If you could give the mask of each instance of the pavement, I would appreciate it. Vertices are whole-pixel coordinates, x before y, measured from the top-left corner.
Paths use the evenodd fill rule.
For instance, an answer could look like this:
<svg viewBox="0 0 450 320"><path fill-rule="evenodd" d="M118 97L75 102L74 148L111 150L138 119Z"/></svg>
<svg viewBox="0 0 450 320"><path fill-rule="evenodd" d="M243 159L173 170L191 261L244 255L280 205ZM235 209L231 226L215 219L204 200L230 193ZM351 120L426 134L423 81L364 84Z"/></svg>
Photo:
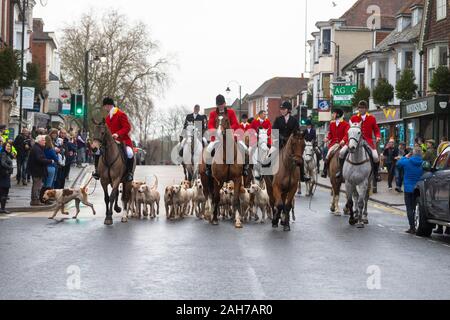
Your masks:
<svg viewBox="0 0 450 320"><path fill-rule="evenodd" d="M94 203L98 215L94 217L88 208L83 207L78 221L60 215L54 220L48 220L49 212L17 213L7 217L0 217L0 247L2 266L0 277L0 299L35 299L162 300L272 300L333 299L368 300L450 299L450 292L446 280L450 278L450 237L433 235L429 240L405 234L408 224L403 211L373 202L369 204L369 225L361 229L350 226L346 216L336 216L329 213L330 191L319 186L313 199L296 196L296 220L290 233L272 227L270 222L263 224L253 222L245 224L243 229L235 229L231 221L221 221L218 227L192 217L179 221L166 221L163 202L160 217L156 219L130 220L127 224L120 223L120 215L114 215L114 226L104 227L105 208L102 190L92 182L90 201ZM183 176L181 167L159 167L138 167L136 175L152 183L154 173L159 177L159 191L163 194L165 186L179 182ZM73 205L69 211L74 214Z"/></svg>
<svg viewBox="0 0 450 320"><path fill-rule="evenodd" d="M387 181L383 181L378 183L377 188L377 194L371 194L370 199L372 201L383 205L397 208L402 210L406 212L406 207L404 201L404 193L398 193L395 189L395 181L394 183L393 190L388 189ZM328 177L326 180L319 175L318 180L318 185L325 188L331 189L331 183ZM345 185L343 184L341 188L341 192L345 194Z"/></svg>
<svg viewBox="0 0 450 320"><path fill-rule="evenodd" d="M14 172L11 178L11 187L9 195L10 199L7 203L6 209L11 212L17 212L40 211L47 211L52 209L56 206L53 205L40 207L30 207L31 195L31 191L32 181L27 186L23 186L22 183L18 184L17 185L16 176L17 171L14 168ZM76 186L80 182L80 178L88 171L89 165L83 165L86 167L82 168L73 166L70 171L69 178L66 183L66 186L72 188ZM16 165L13 166L16 168Z"/></svg>

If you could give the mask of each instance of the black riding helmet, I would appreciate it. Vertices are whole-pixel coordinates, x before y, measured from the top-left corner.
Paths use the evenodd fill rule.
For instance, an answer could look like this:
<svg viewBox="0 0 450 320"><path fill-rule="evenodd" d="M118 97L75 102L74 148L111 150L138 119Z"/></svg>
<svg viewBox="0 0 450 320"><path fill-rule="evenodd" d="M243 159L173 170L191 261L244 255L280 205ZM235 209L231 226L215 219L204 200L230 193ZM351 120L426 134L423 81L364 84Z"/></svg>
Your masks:
<svg viewBox="0 0 450 320"><path fill-rule="evenodd" d="M292 111L292 105L289 101L285 101L280 107L280 109L286 109L290 111Z"/></svg>
<svg viewBox="0 0 450 320"><path fill-rule="evenodd" d="M339 109L336 109L332 112L335 113L336 113L338 118L342 118L344 114L343 110Z"/></svg>

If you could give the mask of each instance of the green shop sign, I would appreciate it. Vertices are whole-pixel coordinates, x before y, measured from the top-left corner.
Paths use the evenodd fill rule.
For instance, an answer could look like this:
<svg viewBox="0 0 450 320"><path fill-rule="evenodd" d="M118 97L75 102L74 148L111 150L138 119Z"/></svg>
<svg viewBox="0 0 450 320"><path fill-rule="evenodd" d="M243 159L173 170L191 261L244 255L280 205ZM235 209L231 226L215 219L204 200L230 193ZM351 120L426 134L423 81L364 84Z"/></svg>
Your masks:
<svg viewBox="0 0 450 320"><path fill-rule="evenodd" d="M350 86L335 86L333 92L333 105L336 106L351 106L352 104L352 100L357 90L357 86L356 85L352 85Z"/></svg>

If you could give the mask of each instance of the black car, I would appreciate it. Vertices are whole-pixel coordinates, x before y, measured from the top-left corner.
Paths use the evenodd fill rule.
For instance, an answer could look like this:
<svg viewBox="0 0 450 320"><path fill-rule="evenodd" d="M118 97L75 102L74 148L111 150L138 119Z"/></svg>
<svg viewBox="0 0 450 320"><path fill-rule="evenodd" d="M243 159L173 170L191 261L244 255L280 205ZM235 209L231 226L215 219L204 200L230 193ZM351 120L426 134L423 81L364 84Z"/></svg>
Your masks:
<svg viewBox="0 0 450 320"><path fill-rule="evenodd" d="M424 162L424 169L426 172L418 183L415 192L417 201L416 204L416 227L418 236L426 237L430 237L436 225L450 227L450 209L449 205L450 201L450 147L448 147L440 154L434 165Z"/></svg>

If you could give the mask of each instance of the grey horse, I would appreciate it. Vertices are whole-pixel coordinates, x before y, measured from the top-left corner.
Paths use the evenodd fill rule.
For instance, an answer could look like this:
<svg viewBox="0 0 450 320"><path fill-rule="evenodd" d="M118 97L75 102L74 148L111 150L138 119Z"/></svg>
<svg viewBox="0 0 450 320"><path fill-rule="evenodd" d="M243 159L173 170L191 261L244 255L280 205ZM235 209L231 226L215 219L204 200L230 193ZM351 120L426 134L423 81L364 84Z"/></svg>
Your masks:
<svg viewBox="0 0 450 320"><path fill-rule="evenodd" d="M364 146L365 142L362 138L361 124L356 124L350 123L351 127L348 132L349 146L349 153L344 164L343 171L343 177L345 180L347 199L346 209L350 211L350 218L349 222L352 226L356 224L358 228L364 228L364 225L369 223L368 218L367 208L373 172L371 162Z"/></svg>

